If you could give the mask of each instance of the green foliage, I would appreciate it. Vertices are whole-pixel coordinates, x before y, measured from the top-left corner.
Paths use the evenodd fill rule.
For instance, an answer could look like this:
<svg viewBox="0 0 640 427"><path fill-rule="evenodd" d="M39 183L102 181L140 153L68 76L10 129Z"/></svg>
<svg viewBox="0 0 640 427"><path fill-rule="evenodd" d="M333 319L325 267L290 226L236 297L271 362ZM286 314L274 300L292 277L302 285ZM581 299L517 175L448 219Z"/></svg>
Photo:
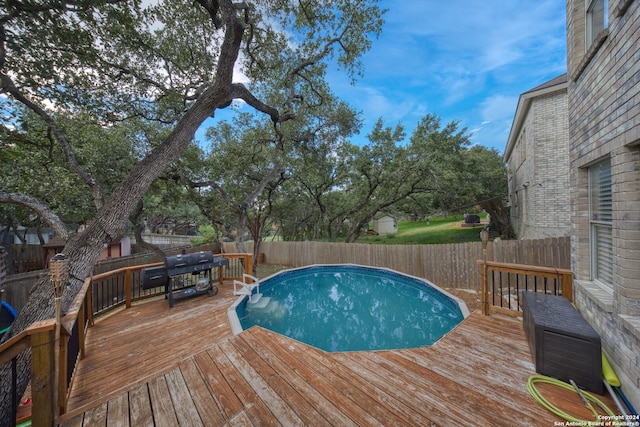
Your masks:
<svg viewBox="0 0 640 427"><path fill-rule="evenodd" d="M377 213L382 211L397 208L407 200L422 195L428 195L432 202L442 195L451 193L451 188L459 181L462 168L461 154L469 143L466 129L459 129L457 122L452 122L442 127L438 116L429 114L422 119L406 143L404 130L399 124L394 128L386 127L380 119L369 136L370 145L361 148L349 147L338 155L343 161L337 166L345 169L344 191L341 199L344 215L350 222L350 228L346 237L347 241L353 241L359 234L362 227Z"/></svg>
<svg viewBox="0 0 640 427"><path fill-rule="evenodd" d="M276 183L286 178L287 166L282 160L294 144L313 144L321 109L331 110L335 105L325 80L328 60L334 59L353 78L361 72L360 58L381 30L383 13L374 1L269 0L257 2L159 0L155 1L5 1L0 12L0 92L2 96L0 131L4 159L12 165L0 172L0 201L29 207L66 238L72 235L66 222L87 223L83 231L67 241L65 249L73 276L63 295L63 309L68 308L103 249L103 241L118 238L132 216L139 231L141 206L145 215L169 216L190 215L190 208L179 209L185 199L199 196L211 203L202 213L212 217L217 206L231 206L243 213L248 204L255 205L250 221L258 232L278 187ZM231 132L221 140L220 149L227 152L225 159L210 159L210 164L190 164L191 179L209 179L211 187L226 188L214 195L200 187L174 189L162 185L182 179L182 167L200 154L189 152L179 160L204 121L239 98L270 121L244 128L236 141ZM53 313L50 289L43 280L32 290L30 303L22 309L12 334ZM0 419L9 419L11 399L3 394L0 398ZM28 375L20 375L19 396L28 382ZM22 360L18 372L29 372ZM171 165L173 173L160 178ZM20 113L27 108L35 118ZM6 210L7 223L14 213ZM238 70L246 77L240 84ZM7 375L0 376L3 388Z"/></svg>
<svg viewBox="0 0 640 427"><path fill-rule="evenodd" d="M212 225L202 225L198 230L198 235L195 237L190 239L190 242L195 245L200 245L216 243L220 240L217 232Z"/></svg>
<svg viewBox="0 0 640 427"><path fill-rule="evenodd" d="M246 2L241 9L231 10L218 1L193 3L169 0L157 2L85 2L77 4L54 3L35 8L15 2L6 5L2 21L4 59L0 73L11 78L4 81L2 90L9 92L2 109L12 115L21 104L34 111L29 124L17 129L17 134L24 133L10 155L18 173L2 189L33 195L69 222L79 223L89 221L134 165L162 141L199 96L216 82L216 71L223 66L221 53L227 33L223 25L229 13L236 15L244 27L243 55L229 56L250 80L245 86L261 100L282 109L276 133L272 122L260 123L254 118L242 118L245 138L257 142L248 153L264 158L251 160L265 165L275 161L267 145L281 143L284 137L299 144L313 143L324 134L318 125L322 114L339 112L341 132L355 128L355 113L334 99L325 82L326 60L333 58L353 77L361 73L360 56L371 47L371 38L380 34L383 14L376 1L362 2L343 0L330 3L315 1L300 4L288 1ZM238 186L252 187L265 169L242 169L239 163L247 153L245 144L218 161L209 158L209 173L200 168L192 178L204 178L229 183L239 176ZM25 177L41 176L36 170L46 169L41 191L16 182ZM2 130L7 133L24 118L4 114ZM23 137L34 138L37 131L40 151L36 157L31 155ZM64 196L43 189L52 181L66 189ZM278 116L265 105L253 105L272 120ZM71 157L77 164L70 171L65 164ZM150 197L144 207L161 206ZM63 156L59 143L64 140L67 145ZM220 105L210 105L209 115ZM24 149L20 155L22 162L13 153Z"/></svg>
<svg viewBox="0 0 640 427"><path fill-rule="evenodd" d="M393 234L380 236L372 236L368 235L359 237L356 243L389 244L439 244L458 243L475 242L479 241L479 234L482 227L472 227L464 228L460 225L463 220L463 215L455 215L446 217L438 217L430 219L428 225L426 221L399 221L398 226L398 232ZM485 218L487 214L482 214L481 217Z"/></svg>

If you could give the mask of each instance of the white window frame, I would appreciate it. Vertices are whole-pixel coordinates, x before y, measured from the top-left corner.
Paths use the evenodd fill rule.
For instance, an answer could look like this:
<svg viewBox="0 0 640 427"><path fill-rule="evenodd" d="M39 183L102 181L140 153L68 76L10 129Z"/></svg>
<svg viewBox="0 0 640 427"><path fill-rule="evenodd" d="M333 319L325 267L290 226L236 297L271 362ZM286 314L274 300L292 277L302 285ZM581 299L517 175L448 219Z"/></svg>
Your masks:
<svg viewBox="0 0 640 427"><path fill-rule="evenodd" d="M595 40L597 36L603 29L608 28L608 4L609 0L585 0L585 25L586 49L588 50Z"/></svg>
<svg viewBox="0 0 640 427"><path fill-rule="evenodd" d="M610 158L606 158L594 164L589 167L589 205L591 272L592 280L605 290L612 293L613 289L613 241L612 228L613 210L611 170Z"/></svg>

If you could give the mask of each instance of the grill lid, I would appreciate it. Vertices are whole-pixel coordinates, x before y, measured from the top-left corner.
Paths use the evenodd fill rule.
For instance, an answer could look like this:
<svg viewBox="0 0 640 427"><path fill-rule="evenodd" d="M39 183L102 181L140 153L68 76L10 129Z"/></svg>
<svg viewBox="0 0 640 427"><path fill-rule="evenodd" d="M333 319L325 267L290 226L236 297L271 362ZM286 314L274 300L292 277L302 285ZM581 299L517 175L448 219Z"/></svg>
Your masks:
<svg viewBox="0 0 640 427"><path fill-rule="evenodd" d="M165 265L169 270L187 267L195 267L199 265L210 263L213 261L213 255L211 251L201 251L196 253L183 254L179 254L174 256L169 256L165 258Z"/></svg>
<svg viewBox="0 0 640 427"><path fill-rule="evenodd" d="M154 267L146 268L141 270L141 284L143 289L150 289L162 286L166 286L168 283L168 277L166 268L163 266Z"/></svg>
<svg viewBox="0 0 640 427"><path fill-rule="evenodd" d="M182 254L171 256L165 258L165 265L168 275L172 276L189 273L195 273L207 270L224 265L228 265L228 261L221 257L214 258L212 251L201 251L196 253Z"/></svg>

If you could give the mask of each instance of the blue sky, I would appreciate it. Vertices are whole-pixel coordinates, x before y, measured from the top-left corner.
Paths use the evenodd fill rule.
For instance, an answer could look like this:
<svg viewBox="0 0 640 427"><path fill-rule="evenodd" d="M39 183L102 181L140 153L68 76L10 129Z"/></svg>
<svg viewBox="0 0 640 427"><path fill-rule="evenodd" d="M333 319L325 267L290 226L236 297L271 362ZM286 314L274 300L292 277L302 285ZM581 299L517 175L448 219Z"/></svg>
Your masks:
<svg viewBox="0 0 640 427"><path fill-rule="evenodd" d="M529 1L507 0L486 0L481 2L472 0L402 0L383 0L381 6L388 9L382 34L365 58L365 77L351 88L347 79L336 74L331 76L333 90L363 113L365 127L359 138L366 142L365 136L379 116L384 118L386 125L402 124L409 135L417 123L428 112L442 117L443 125L455 119L472 134L472 142L504 151L517 103L520 94L566 71L565 2L556 0Z"/></svg>
<svg viewBox="0 0 640 427"><path fill-rule="evenodd" d="M566 66L565 2L556 0L525 1L511 0L381 0L381 7L388 9L382 34L363 59L365 76L352 86L344 72L329 70L329 81L334 92L360 112L364 123L361 133L351 140L358 144L367 144L366 136L379 116L391 127L401 122L409 136L419 120L429 113L440 116L443 125L455 119L471 134L472 143L494 148L503 153L520 94L565 72Z"/></svg>

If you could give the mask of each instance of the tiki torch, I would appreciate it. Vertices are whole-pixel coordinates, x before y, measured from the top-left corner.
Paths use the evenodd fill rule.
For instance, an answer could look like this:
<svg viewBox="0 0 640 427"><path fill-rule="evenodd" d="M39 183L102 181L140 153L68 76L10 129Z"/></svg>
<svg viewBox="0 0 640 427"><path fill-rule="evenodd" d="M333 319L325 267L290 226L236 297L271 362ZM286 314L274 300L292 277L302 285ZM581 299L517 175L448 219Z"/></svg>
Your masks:
<svg viewBox="0 0 640 427"><path fill-rule="evenodd" d="M49 275L50 281L53 287L55 300L55 331L54 354L54 417L59 416L59 405L58 401L59 391L60 352L61 310L61 298L67 279L68 274L67 265L68 257L62 253L58 253L50 260L49 267Z"/></svg>

